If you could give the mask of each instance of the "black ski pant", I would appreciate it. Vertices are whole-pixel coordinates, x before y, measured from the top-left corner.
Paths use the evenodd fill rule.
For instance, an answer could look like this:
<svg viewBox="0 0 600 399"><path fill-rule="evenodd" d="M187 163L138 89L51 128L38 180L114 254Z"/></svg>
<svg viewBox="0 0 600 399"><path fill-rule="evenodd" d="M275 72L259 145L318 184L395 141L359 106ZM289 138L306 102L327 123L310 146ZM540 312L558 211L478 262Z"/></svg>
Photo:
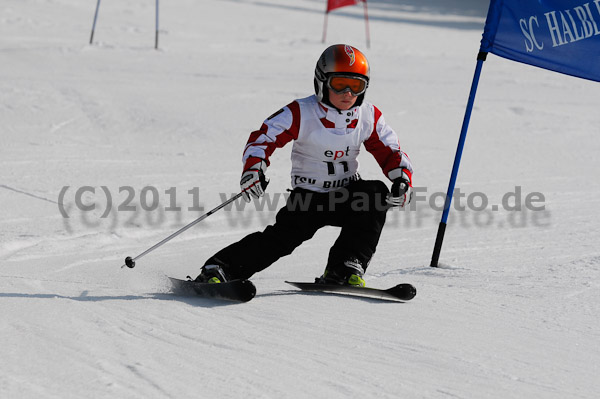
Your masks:
<svg viewBox="0 0 600 399"><path fill-rule="evenodd" d="M290 194L285 206L277 212L275 223L266 227L264 231L250 234L241 240L226 247L207 260L204 264L219 264L230 279L246 279L269 266L282 257L290 254L305 241L313 237L317 230L325 226L334 226L341 227L341 231L330 251L326 267L331 270L342 267L344 261L357 258L365 270L376 249L386 218L386 212L389 208L385 200L389 191L386 185L380 181L358 180L339 190L327 193L319 193L303 189L294 189Z"/></svg>

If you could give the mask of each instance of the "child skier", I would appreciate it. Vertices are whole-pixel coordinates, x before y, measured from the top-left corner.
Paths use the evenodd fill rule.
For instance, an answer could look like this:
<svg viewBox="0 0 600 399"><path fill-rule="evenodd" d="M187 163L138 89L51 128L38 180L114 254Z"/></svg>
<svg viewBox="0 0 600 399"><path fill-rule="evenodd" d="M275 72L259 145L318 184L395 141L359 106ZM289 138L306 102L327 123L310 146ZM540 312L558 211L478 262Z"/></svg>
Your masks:
<svg viewBox="0 0 600 399"><path fill-rule="evenodd" d="M316 65L314 80L315 95L294 101L267 118L259 130L252 132L243 152L243 171L240 184L244 199L248 202L263 195L267 180L265 176L271 155L275 149L294 141L291 155L292 165L291 176L292 190L285 206L277 213L275 223L261 232L255 232L221 250L206 261L196 281L217 283L235 279L246 279L269 266L283 256L288 255L303 242L313 237L317 230L325 226L342 227L339 236L330 250L324 273L316 282L364 286L364 274L376 249L386 217L386 211L392 206L405 206L412 199L412 166L406 153L401 151L396 133L386 123L380 110L364 100L370 77L370 69L366 57L357 49L348 45L339 44L328 47L320 56ZM383 182L362 180L358 172L358 156L361 144L374 156L386 176L392 181L391 192Z"/></svg>

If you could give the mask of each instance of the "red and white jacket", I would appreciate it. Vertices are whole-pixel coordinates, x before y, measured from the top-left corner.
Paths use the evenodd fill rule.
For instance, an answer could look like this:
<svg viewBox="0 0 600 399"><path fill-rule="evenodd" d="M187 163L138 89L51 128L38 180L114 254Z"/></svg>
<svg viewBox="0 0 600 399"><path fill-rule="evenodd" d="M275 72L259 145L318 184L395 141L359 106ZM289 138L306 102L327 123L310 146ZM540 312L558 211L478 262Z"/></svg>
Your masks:
<svg viewBox="0 0 600 399"><path fill-rule="evenodd" d="M303 188L317 192L328 192L345 186L352 181L360 178L358 173L359 163L357 158L362 144L375 158L386 176L391 180L401 176L403 170L412 180L412 166L408 157L400 148L397 134L387 125L381 112L372 104L365 102L360 106L341 112L318 101L315 95L306 98L295 100L265 120L259 130L252 132L245 148L243 156L244 171L263 160L269 165L269 158L276 148L282 147L293 139L291 181L293 188Z"/></svg>

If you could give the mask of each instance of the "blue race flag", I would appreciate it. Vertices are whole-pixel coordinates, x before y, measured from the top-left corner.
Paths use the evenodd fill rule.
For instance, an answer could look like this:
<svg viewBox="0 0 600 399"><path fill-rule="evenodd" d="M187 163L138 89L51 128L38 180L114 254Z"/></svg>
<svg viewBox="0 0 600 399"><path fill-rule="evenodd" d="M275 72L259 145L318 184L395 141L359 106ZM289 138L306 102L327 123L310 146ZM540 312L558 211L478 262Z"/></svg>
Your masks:
<svg viewBox="0 0 600 399"><path fill-rule="evenodd" d="M444 209L438 230L430 266L437 268L445 233L451 203L468 128L483 64L489 52L505 58L565 74L600 82L600 0L521 0L491 0L475 71L459 139L445 202Z"/></svg>
<svg viewBox="0 0 600 399"><path fill-rule="evenodd" d="M481 44L480 51L493 53L501 57L569 75L600 82L600 0L491 0Z"/></svg>

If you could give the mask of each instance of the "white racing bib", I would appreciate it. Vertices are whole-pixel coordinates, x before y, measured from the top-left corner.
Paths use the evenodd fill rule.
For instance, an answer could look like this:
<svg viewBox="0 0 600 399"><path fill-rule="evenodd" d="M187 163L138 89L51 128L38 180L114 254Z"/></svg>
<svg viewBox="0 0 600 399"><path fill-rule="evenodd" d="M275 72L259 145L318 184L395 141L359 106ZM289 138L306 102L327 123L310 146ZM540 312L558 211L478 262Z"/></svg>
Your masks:
<svg viewBox="0 0 600 399"><path fill-rule="evenodd" d="M385 123L383 116L372 104L365 102L360 106L346 111L339 111L319 103L314 95L293 102L267 119L259 130L252 133L244 151L243 161L247 168L259 159L263 159L268 162L268 158L276 148L282 147L290 141L294 141L291 154L292 165L291 182L293 188L302 188L318 192L327 192L341 188L360 178L358 156L362 145L373 154L387 176L392 178L399 172L394 169L403 168L413 172L407 155L400 151L397 134Z"/></svg>

